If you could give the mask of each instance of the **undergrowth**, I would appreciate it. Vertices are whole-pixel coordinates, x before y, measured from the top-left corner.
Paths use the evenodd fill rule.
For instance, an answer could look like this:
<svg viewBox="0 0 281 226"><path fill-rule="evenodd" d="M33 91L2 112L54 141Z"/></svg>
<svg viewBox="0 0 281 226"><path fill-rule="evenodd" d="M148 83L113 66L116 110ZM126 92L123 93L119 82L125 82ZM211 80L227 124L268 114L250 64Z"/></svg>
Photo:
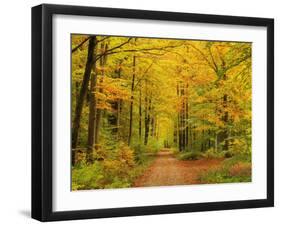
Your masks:
<svg viewBox="0 0 281 226"><path fill-rule="evenodd" d="M93 164L87 164L82 161L78 164L74 165L76 166L72 168L72 190L85 190L94 189L117 188L123 188L130 187L136 178L141 175L144 171L151 163L155 157L152 155L146 155L142 154L141 150L134 150L123 144L119 146L118 145L117 149L111 151L110 155L106 155L107 151L106 151L101 148L95 151L95 160Z"/></svg>
<svg viewBox="0 0 281 226"><path fill-rule="evenodd" d="M219 167L215 169L210 170L201 174L199 177L199 181L202 183L224 183L245 182L251 182L251 174L252 176L251 167L251 157L248 155L237 155L223 161L222 166Z"/></svg>

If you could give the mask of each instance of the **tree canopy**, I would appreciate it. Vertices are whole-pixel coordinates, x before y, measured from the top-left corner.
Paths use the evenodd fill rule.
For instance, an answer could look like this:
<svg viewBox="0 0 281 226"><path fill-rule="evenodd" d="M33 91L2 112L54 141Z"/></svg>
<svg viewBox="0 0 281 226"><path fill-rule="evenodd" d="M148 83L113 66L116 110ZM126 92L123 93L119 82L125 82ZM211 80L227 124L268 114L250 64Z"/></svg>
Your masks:
<svg viewBox="0 0 281 226"><path fill-rule="evenodd" d="M72 35L72 166L84 161L89 164L108 158L116 150L124 149L131 150L136 159L146 152L159 150L163 147L172 148L181 152L198 152L202 153L211 152L217 153L222 152L232 156L238 153L251 153L251 43L236 42L168 39L83 35Z"/></svg>

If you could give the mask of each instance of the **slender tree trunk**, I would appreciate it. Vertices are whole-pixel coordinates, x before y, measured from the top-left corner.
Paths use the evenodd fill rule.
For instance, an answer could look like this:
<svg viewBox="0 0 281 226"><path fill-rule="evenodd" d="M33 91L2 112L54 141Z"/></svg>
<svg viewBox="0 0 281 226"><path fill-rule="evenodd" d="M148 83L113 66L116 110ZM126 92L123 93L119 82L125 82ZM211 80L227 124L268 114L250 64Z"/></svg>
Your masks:
<svg viewBox="0 0 281 226"><path fill-rule="evenodd" d="M208 137L209 135L208 142L208 149L212 148L211 147L211 141L210 136L211 138L211 132L209 128L208 133Z"/></svg>
<svg viewBox="0 0 281 226"><path fill-rule="evenodd" d="M178 129L177 122L174 122L174 126L173 139L174 144L177 145L178 141Z"/></svg>
<svg viewBox="0 0 281 226"><path fill-rule="evenodd" d="M102 109L98 108L97 109L96 121L95 136L95 144L98 144L99 142L99 135L101 119ZM104 55L104 56L100 58L100 65L102 72L101 70L101 74L100 85L102 85L104 77L104 70L107 60L107 55ZM101 48L103 49L103 52L106 52L108 48L108 44L104 45L106 46L102 45L101 44ZM99 91L101 93L103 93L103 88L100 88Z"/></svg>
<svg viewBox="0 0 281 226"><path fill-rule="evenodd" d="M90 95L89 111L88 130L88 142L86 159L88 163L92 163L93 161L93 154L95 142L95 136L96 138L95 132L96 126L96 122L97 106L95 93L96 91L97 78L97 74L95 69L96 63L94 65L94 73L91 73Z"/></svg>
<svg viewBox="0 0 281 226"><path fill-rule="evenodd" d="M142 134L142 90L141 81L140 83L139 98L139 142L141 142Z"/></svg>
<svg viewBox="0 0 281 226"><path fill-rule="evenodd" d="M154 116L151 116L151 123L150 121L151 125L151 134L150 132L151 136L152 138L154 134L154 119L155 121Z"/></svg>
<svg viewBox="0 0 281 226"><path fill-rule="evenodd" d="M72 166L73 164L74 166L76 157L75 156L75 150L74 150L77 146L79 130L80 128L80 124L83 106L84 105L84 101L87 91L91 73L92 68L95 63L95 52L96 40L96 36L92 36L89 40L88 48L88 52L85 70L81 87L79 97L76 104L75 114L72 126L72 150L73 148L72 155Z"/></svg>
<svg viewBox="0 0 281 226"><path fill-rule="evenodd" d="M133 116L133 108L134 96L133 92L134 92L135 74L136 60L136 56L133 56L133 71L131 87L131 97L129 119L129 127L128 142L128 146L130 146L131 142L132 132Z"/></svg>
<svg viewBox="0 0 281 226"><path fill-rule="evenodd" d="M119 98L117 101L117 105L116 120L116 134L118 140L119 138L119 133L120 125L121 109L121 101ZM119 65L118 72L119 73L117 75L120 80L121 76L121 68L122 60Z"/></svg>
<svg viewBox="0 0 281 226"><path fill-rule="evenodd" d="M195 141L197 137L196 132L195 128L196 130L196 126L194 126L193 135L193 140Z"/></svg>
<svg viewBox="0 0 281 226"><path fill-rule="evenodd" d="M182 150L184 151L186 147L185 138L185 130L186 132L185 127L185 100L184 96L185 94L184 87L181 87L182 104L181 114L182 116L181 115L182 119Z"/></svg>
<svg viewBox="0 0 281 226"><path fill-rule="evenodd" d="M179 151L182 151L181 147L182 148L181 130L181 116L179 112L177 118L178 116L178 145Z"/></svg>
<svg viewBox="0 0 281 226"><path fill-rule="evenodd" d="M223 132L222 133L222 137L224 141L225 141L223 146L223 150L228 150L229 148L228 131L227 127L228 119L228 111L226 110L227 108L228 96L229 95L225 94L223 96L223 108L224 114L222 118L223 122L224 120L225 127ZM223 78L223 79L225 82L227 78L226 73L224 73Z"/></svg>
<svg viewBox="0 0 281 226"><path fill-rule="evenodd" d="M150 96L149 99L146 95L145 100L146 104L145 113L145 130L144 145L147 145L148 141L149 134L150 120L150 112L151 104L151 100Z"/></svg>
<svg viewBox="0 0 281 226"><path fill-rule="evenodd" d="M177 118L178 124L177 122L178 126L178 145L179 151L182 151L182 119L181 110L180 108L178 114ZM177 96L180 101L180 97L181 95L179 83L177 83Z"/></svg>
<svg viewBox="0 0 281 226"><path fill-rule="evenodd" d="M203 129L201 136L202 134L201 138L202 137L201 147L201 151L202 153L205 149L205 140L204 142L205 136L204 131Z"/></svg>
<svg viewBox="0 0 281 226"><path fill-rule="evenodd" d="M185 113L181 112L181 143L182 145L181 150L184 151L185 149L185 138L184 140L185 134L184 119L184 114Z"/></svg>
<svg viewBox="0 0 281 226"><path fill-rule="evenodd" d="M188 121L189 117L188 100L189 102L188 95L188 85L186 85L186 97L185 110L186 114L185 115L186 121L186 125L185 132L186 136L185 140L186 138L185 144L186 142L186 146L188 149L189 141L189 130Z"/></svg>
<svg viewBox="0 0 281 226"><path fill-rule="evenodd" d="M159 138L160 130L160 126L159 119L157 125L156 139L158 140Z"/></svg>
<svg viewBox="0 0 281 226"><path fill-rule="evenodd" d="M215 134L215 150L217 153L218 149L218 136L216 132Z"/></svg>
<svg viewBox="0 0 281 226"><path fill-rule="evenodd" d="M227 126L228 120L228 112L226 109L224 113L223 120L224 122L226 127L223 132L223 136L225 141L223 148L224 150L228 150L229 148L228 132ZM223 99L223 104L225 110L227 106L227 103L228 95L226 94L224 94Z"/></svg>
<svg viewBox="0 0 281 226"><path fill-rule="evenodd" d="M193 146L193 142L194 140L192 134L193 136L192 126L190 126L189 133L190 143L189 141L190 145L190 150L192 150Z"/></svg>
<svg viewBox="0 0 281 226"><path fill-rule="evenodd" d="M153 127L154 125L153 134L154 139L156 137L156 133L158 120L157 114L154 119L154 123Z"/></svg>

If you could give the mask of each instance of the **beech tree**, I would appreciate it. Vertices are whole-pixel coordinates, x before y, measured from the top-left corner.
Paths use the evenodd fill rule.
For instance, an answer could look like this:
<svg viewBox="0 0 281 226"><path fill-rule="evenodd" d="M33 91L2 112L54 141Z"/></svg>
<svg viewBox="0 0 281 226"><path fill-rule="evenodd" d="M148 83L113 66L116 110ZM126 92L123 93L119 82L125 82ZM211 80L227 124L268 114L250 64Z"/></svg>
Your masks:
<svg viewBox="0 0 281 226"><path fill-rule="evenodd" d="M176 148L179 152L205 152L211 149L218 151L231 151L240 145L249 151L251 143L251 102L251 43L161 39L100 36L72 35L72 164L75 165L76 153L85 153L87 163L91 165L96 159L95 154L103 150L109 152L122 144L127 144L130 148L145 147L143 151L150 150L152 146Z"/></svg>

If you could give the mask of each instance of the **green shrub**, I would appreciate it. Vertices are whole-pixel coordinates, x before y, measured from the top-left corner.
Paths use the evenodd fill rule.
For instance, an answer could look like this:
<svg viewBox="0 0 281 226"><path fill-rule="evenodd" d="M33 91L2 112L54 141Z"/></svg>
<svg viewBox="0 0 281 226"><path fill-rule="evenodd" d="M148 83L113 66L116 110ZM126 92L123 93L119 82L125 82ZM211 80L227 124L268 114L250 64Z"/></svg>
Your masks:
<svg viewBox="0 0 281 226"><path fill-rule="evenodd" d="M105 185L104 189L105 188L125 188L130 187L131 183L127 180L126 179L124 180L125 179L121 180L119 177L115 177L112 182L111 184Z"/></svg>
<svg viewBox="0 0 281 226"><path fill-rule="evenodd" d="M230 167L236 164L241 162L244 163L251 163L251 155L249 154L237 154L230 158L224 160L224 165L229 168Z"/></svg>
<svg viewBox="0 0 281 226"><path fill-rule="evenodd" d="M121 143L118 148L117 153L117 160L121 162L122 163L124 167L133 167L135 165L135 161L134 152L130 147L123 143Z"/></svg>
<svg viewBox="0 0 281 226"><path fill-rule="evenodd" d="M146 146L144 144L140 143L136 144L133 147L135 156L135 160L137 164L143 164L141 163L145 162L145 158L146 156L145 154L146 150Z"/></svg>
<svg viewBox="0 0 281 226"><path fill-rule="evenodd" d="M95 164L89 165L81 165L78 167L74 167L72 170L72 190L89 189L101 188L102 186L102 180L104 176L102 164L98 162L93 163Z"/></svg>
<svg viewBox="0 0 281 226"><path fill-rule="evenodd" d="M170 150L173 154L177 156L178 155L180 154L180 150L179 152L178 148L170 148Z"/></svg>
<svg viewBox="0 0 281 226"><path fill-rule="evenodd" d="M161 143L153 139L150 139L147 145L144 145L143 142L138 142L133 145L132 146L133 151L134 149L135 160L137 164L142 164L147 161L149 157L147 156L155 155L161 148Z"/></svg>
<svg viewBox="0 0 281 226"><path fill-rule="evenodd" d="M225 151L227 152L223 152L224 154L225 159L226 158L230 158L234 156L234 154L230 151Z"/></svg>
<svg viewBox="0 0 281 226"><path fill-rule="evenodd" d="M211 170L201 174L199 177L199 181L202 183L222 183L243 182L250 182L251 180L251 156L248 154L238 154L234 156L223 161L223 165L219 168Z"/></svg>
<svg viewBox="0 0 281 226"><path fill-rule="evenodd" d="M202 158L204 156L199 152L182 152L184 153L180 153L178 156L179 159L182 160L197 160Z"/></svg>
<svg viewBox="0 0 281 226"><path fill-rule="evenodd" d="M251 175L243 175L244 173L240 175L232 175L229 169L223 167L221 168L209 171L200 175L199 180L202 183L224 183L243 182L250 182L251 180Z"/></svg>
<svg viewBox="0 0 281 226"><path fill-rule="evenodd" d="M148 142L147 146L146 147L146 152L155 153L156 153L161 149L162 145L160 142L155 139L153 139L151 138Z"/></svg>
<svg viewBox="0 0 281 226"><path fill-rule="evenodd" d="M95 159L94 163L90 165L84 164L79 164L72 168L72 190L85 190L92 189L115 188L121 188L130 187L132 183L148 166L154 158L153 156L147 156L143 157L143 162L137 166L135 158L135 152L126 145L124 143L120 143L117 149L111 152L105 156L104 151L101 146L95 154Z"/></svg>
<svg viewBox="0 0 281 226"><path fill-rule="evenodd" d="M242 138L234 138L233 140L232 138L229 146L229 150L232 154L233 152L233 156L237 154L246 154L250 153L250 150L248 150L248 146L246 140Z"/></svg>
<svg viewBox="0 0 281 226"><path fill-rule="evenodd" d="M223 158L224 156L224 152L216 150L214 149L216 148L211 148L209 149L204 153L203 154L204 157L207 158Z"/></svg>
<svg viewBox="0 0 281 226"><path fill-rule="evenodd" d="M110 156L108 156L108 151L103 148L105 147L98 145L97 146L96 144L95 149L93 153L93 156L94 160L100 160L98 161L106 159Z"/></svg>

